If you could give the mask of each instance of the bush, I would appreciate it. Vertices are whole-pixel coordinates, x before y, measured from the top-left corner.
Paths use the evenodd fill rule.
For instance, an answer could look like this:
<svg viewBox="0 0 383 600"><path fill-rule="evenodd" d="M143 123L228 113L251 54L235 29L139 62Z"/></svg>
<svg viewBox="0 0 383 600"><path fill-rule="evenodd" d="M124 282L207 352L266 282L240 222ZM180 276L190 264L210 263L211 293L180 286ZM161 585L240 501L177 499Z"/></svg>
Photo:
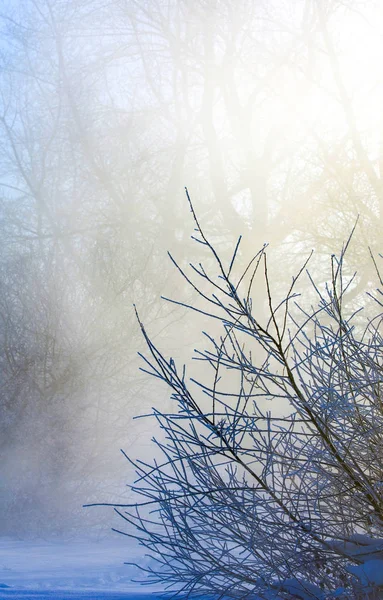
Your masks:
<svg viewBox="0 0 383 600"><path fill-rule="evenodd" d="M195 354L212 372L210 385L187 377L185 367L179 369L172 358L168 360L153 343L141 322L141 328L149 349L145 370L169 386L175 408L169 413L156 406L152 412L164 435L155 442L157 458L150 464L140 461L134 462L138 478L132 489L140 495L136 504L114 507L121 517L135 528L124 532L148 549L154 560L146 569L148 583L161 582L180 595L273 598L383 598L383 483L382 438L383 424L381 308L382 292L379 288L374 298L378 313L362 327L363 313L359 310L347 315L347 295L353 288L356 278L344 276L345 245L339 257L331 256L332 279L323 292L307 274L319 301L310 310L297 302L297 281L306 273L307 260L294 279L283 301L275 306L270 289L266 248L262 248L235 282L233 274L240 241L227 268L202 230L190 202L196 225L196 239L210 252L219 273L216 278L202 264L190 266L198 284L172 260L203 301L205 308L192 307L220 325L220 336L206 335L210 348ZM269 314L265 324L253 313L251 297L255 276L264 278Z"/></svg>

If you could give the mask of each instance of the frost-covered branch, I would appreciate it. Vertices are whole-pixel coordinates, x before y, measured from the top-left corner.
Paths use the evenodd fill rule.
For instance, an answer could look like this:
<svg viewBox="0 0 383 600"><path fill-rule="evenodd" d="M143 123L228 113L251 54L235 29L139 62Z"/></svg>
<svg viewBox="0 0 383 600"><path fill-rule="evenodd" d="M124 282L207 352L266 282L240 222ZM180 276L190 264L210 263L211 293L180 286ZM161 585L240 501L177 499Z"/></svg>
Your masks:
<svg viewBox="0 0 383 600"><path fill-rule="evenodd" d="M152 412L163 435L155 441L156 460L151 463L136 461L137 482L131 488L140 495L137 504L115 507L129 526L126 532L148 549L158 565L148 568L148 581L161 582L182 595L275 598L375 598L383 588L383 485L382 434L383 428L381 315L376 315L361 328L363 315L358 311L351 315L346 312L347 294L354 282L342 273L348 241L339 257L332 257L332 280L323 292L307 270L307 259L293 280L283 301L274 305L265 246L238 278L233 278L240 239L227 268L204 233L188 196L196 227L195 239L209 251L216 268L216 275L202 265L192 265L190 276L171 258L181 274L205 302L205 308L189 307L222 324L219 338L206 333L208 348L194 355L212 371L209 383L187 377L185 366L180 370L172 358L166 358L151 340L143 324L139 321L149 351L144 369L167 384L171 391L175 409L168 413L157 407ZM265 323L253 312L251 296L254 278L262 275L265 283L269 315ZM317 295L317 306L309 309L298 301L297 285L306 272Z"/></svg>

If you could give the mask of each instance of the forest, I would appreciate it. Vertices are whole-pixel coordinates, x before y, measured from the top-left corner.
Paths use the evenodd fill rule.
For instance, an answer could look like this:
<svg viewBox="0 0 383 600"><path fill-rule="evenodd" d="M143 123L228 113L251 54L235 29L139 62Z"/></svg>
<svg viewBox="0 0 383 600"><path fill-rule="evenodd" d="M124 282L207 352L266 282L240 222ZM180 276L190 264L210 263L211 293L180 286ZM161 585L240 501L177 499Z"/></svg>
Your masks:
<svg viewBox="0 0 383 600"><path fill-rule="evenodd" d="M143 545L165 561L158 569L148 560L144 566L157 582L170 582L184 594L268 598L380 598L383 587L381 408L382 352L381 332L383 181L383 5L377 0L11 0L1 0L0 15L0 539L29 544L39 541L82 542L103 539L112 528L126 533L127 554L141 556ZM153 531L142 527L147 501L159 504ZM173 504L175 490L189 494L194 484L203 501ZM175 452L185 469L160 470L163 450L171 466ZM210 544L215 548L215 559L202 559ZM246 510L235 522L235 504ZM318 506L325 489L331 499ZM303 551L305 563L296 558L297 548ZM211 537L198 537L202 526ZM267 424L257 429L254 418Z"/></svg>

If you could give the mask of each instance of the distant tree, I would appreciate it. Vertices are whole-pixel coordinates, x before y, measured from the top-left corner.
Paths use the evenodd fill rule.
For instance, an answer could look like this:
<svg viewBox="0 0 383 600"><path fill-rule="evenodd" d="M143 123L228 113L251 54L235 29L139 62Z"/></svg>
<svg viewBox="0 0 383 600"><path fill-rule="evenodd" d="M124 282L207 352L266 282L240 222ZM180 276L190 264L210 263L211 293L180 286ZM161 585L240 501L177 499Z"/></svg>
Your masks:
<svg viewBox="0 0 383 600"><path fill-rule="evenodd" d="M170 413L155 405L152 413L162 433L154 440L156 455L152 462L134 461L138 478L131 489L140 495L135 504L115 505L115 509L129 525L124 533L149 550L153 562L146 568L148 582L165 584L180 594L194 596L322 599L331 598L382 598L383 591L383 497L382 310L382 280L376 267L380 287L374 295L377 311L373 318L347 310L347 295L352 292L356 276L348 275L344 259L351 237L338 256L331 256L332 280L321 290L306 268L309 258L304 262L281 302L274 302L265 246L259 251L239 277L234 275L240 240L227 267L203 232L190 202L196 226L195 238L214 258L216 273L191 263L191 276L173 262L204 303L188 307L203 314L220 327L220 333L204 333L210 348L196 351L195 359L212 369L210 382L187 377L185 367L179 369L172 357L168 360L154 344L140 321L141 329L150 351L144 370L170 386L174 407ZM264 279L270 315L263 323L253 311L252 286L256 277ZM304 296L298 303L297 285L306 272L318 298L317 306L306 306Z"/></svg>
<svg viewBox="0 0 383 600"><path fill-rule="evenodd" d="M153 337L162 330L163 347L180 358L185 346L194 344L194 320L183 321L185 335L165 340L165 320L181 319L185 310L163 315L158 292L163 285L169 291L176 285L169 266L160 266L163 247L177 249L181 264L185 256L195 261L194 248L187 245L182 185L189 181L201 199L201 214L221 257L227 257L239 232L248 232L237 256L237 269L265 239L273 244L267 260L283 289L285 273L294 272L302 248L315 246L317 263L322 266L329 250L346 236L359 212L361 216L351 259L360 273L353 288L354 308L373 279L364 238L376 250L379 244L383 211L383 131L378 122L382 100L379 64L383 41L379 2L298 0L294 3L279 0L264 2L243 1L119 0L111 4L98 0L3 0L0 13L0 268L2 279L0 354L2 381L0 445L8 451L0 469L0 479L7 480L0 497L7 532L36 524L37 532L60 521L52 498L57 497L71 518L82 503L87 480L96 497L108 478L118 489L118 467L113 475L115 446L128 436L132 445L140 436L139 427L130 427L130 416L151 396L147 386L137 379L134 350L141 341L131 305L135 301ZM18 514L31 479L45 509L40 508L38 522L25 511L24 525ZM265 297L260 277L253 285L253 308L262 320ZM317 269L317 283L326 281L327 271ZM34 428L39 419L45 435L38 435ZM27 478L15 469L24 464ZM16 507L13 520L8 510L9 505ZM78 476L71 483L76 463ZM103 463L103 474L94 470Z"/></svg>

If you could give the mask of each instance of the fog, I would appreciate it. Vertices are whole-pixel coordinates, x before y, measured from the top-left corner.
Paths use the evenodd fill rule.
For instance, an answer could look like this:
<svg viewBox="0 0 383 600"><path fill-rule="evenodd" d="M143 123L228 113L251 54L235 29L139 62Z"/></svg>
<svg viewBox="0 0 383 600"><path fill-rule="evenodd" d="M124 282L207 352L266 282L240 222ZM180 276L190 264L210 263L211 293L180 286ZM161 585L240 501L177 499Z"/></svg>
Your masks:
<svg viewBox="0 0 383 600"><path fill-rule="evenodd" d="M146 351L133 309L134 303L148 331L161 349L181 363L205 343L200 332L205 323L185 309L162 301L161 295L191 303L198 302L167 256L169 250L182 265L209 260L200 245L190 241L194 226L183 188L187 186L203 229L227 261L239 235L243 235L238 273L264 243L268 241L274 295L282 295L312 247L316 251L310 267L320 285L329 275L329 254L338 252L360 215L348 256L349 269L360 272L348 298L354 305L371 284L374 270L367 247L379 253L383 213L383 76L383 5L379 2L320 0L114 0L3 0L0 13L1 40L0 47L0 386L0 535L52 538L104 536L113 523L112 512L104 508L83 509L83 503L127 501L134 474L119 448L133 456L151 457L150 439L155 433L153 421L132 418L168 401L168 391L140 371L138 352ZM261 288L255 288L255 302L261 315L264 303Z"/></svg>

